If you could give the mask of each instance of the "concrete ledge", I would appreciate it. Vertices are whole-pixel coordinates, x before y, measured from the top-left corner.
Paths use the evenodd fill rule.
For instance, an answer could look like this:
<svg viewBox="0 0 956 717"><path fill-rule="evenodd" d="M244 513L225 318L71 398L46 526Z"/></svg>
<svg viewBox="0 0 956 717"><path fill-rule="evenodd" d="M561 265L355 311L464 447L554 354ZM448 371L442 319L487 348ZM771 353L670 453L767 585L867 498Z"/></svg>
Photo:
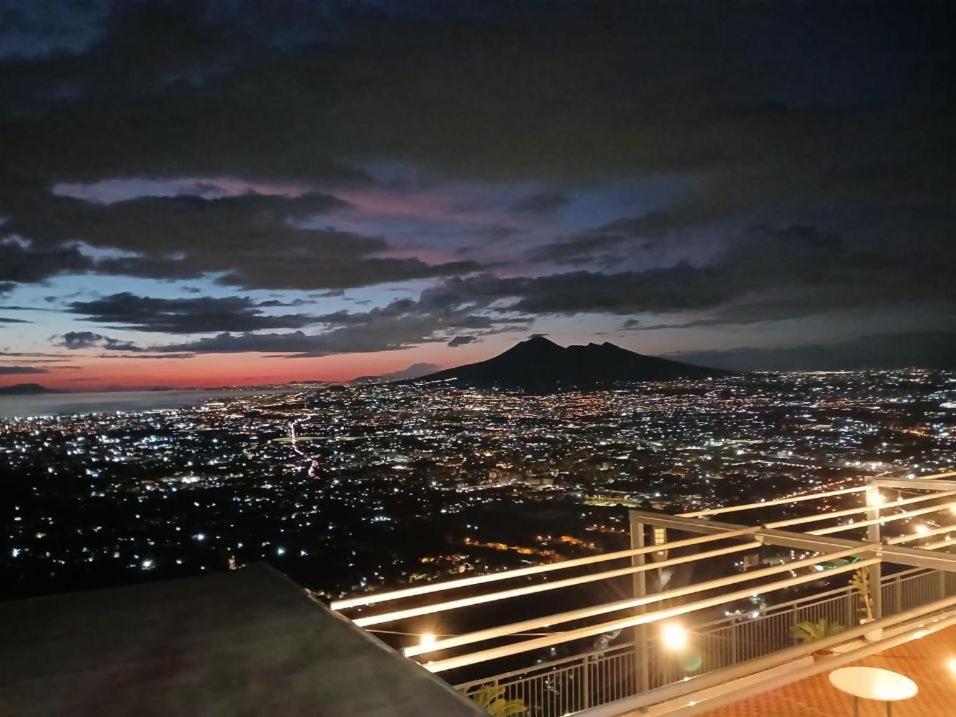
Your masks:
<svg viewBox="0 0 956 717"><path fill-rule="evenodd" d="M294 715L408 717L427 715L475 717L484 713L438 678L308 597L302 588L265 564L254 564L239 570L221 574L10 602L0 604L0 714L21 717L59 717L200 715L216 717Z"/></svg>

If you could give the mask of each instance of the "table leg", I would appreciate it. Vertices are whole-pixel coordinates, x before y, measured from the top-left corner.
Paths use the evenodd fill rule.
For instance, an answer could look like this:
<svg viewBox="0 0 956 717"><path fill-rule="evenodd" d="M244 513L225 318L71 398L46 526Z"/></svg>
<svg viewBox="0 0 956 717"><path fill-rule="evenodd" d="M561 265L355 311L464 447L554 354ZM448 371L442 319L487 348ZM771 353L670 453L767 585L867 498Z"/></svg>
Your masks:
<svg viewBox="0 0 956 717"><path fill-rule="evenodd" d="M884 704L886 704L886 717L892 717L892 702L888 701Z"/></svg>
<svg viewBox="0 0 956 717"><path fill-rule="evenodd" d="M853 717L859 717L859 697L854 696L853 707Z"/></svg>

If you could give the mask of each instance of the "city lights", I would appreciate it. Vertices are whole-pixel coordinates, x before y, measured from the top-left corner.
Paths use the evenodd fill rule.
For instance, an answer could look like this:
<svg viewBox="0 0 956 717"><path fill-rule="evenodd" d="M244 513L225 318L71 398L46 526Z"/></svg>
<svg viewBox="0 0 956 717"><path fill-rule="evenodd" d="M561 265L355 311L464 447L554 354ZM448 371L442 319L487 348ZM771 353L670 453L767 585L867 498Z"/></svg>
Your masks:
<svg viewBox="0 0 956 717"><path fill-rule="evenodd" d="M192 406L158 410L0 420L0 469L23 479L26 490L4 522L6 585L24 585L36 595L88 573L92 562L105 583L203 574L262 560L293 574L306 574L325 555L341 555L343 570L319 576L330 599L422 587L444 579L469 580L521 564L528 569L626 547L626 506L686 513L745 503L763 505L769 519L789 517L784 499L815 489L825 493L822 505L833 513L896 501L892 488L867 491L866 476L896 466L915 477L944 470L952 464L952 449L939 437L952 431L947 421L920 422L927 404L951 402L950 380L943 373L910 371L766 374L628 386L618 390L526 395L504 391L481 392L448 386L350 385L248 393ZM921 529L885 510L885 537L917 540L927 528L946 545L945 532L926 515ZM560 523L546 529L521 517L540 508L560 514ZM70 512L58 511L71 470L78 481ZM435 542L432 531L408 531L408 525L438 526L449 541ZM648 548L665 539L661 530L647 534ZM353 547L395 545L396 554ZM941 508L956 515L956 497L947 498ZM844 514L839 522L863 521L867 516ZM289 444L291 422L296 425L296 449ZM800 419L781 425L781 411ZM51 536L69 536L60 550ZM904 455L921 456L907 465ZM501 531L502 519L515 530Z"/></svg>

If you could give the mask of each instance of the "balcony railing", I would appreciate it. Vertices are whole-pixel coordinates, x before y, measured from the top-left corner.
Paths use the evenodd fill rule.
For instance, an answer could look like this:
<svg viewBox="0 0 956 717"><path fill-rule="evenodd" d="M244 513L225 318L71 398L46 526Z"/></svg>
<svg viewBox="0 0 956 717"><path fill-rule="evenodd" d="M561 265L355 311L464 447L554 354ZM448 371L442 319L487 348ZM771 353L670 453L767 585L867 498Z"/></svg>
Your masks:
<svg viewBox="0 0 956 717"><path fill-rule="evenodd" d="M790 628L799 622L824 618L833 623L849 626L857 624L861 608L859 594L848 586L768 607L755 617L736 615L696 626L692 633L693 655L691 661L663 651L658 640L650 638L643 643L647 664L647 689L654 689L694 676L764 656L794 646ZM619 700L639 692L642 668L637 645L631 642L600 651L593 651L538 664L531 667L457 685L457 689L469 694L489 685L504 687L507 699L521 699L527 707L527 717L558 717ZM956 594L956 574L916 568L883 577L881 582L883 614L888 617Z"/></svg>
<svg viewBox="0 0 956 717"><path fill-rule="evenodd" d="M467 694L491 684L503 688L507 698L524 700L531 717L555 717L595 708L602 716L688 698L697 705L704 692L731 679L749 677L843 642L856 653L901 639L899 629L918 619L956 622L956 555L950 553L956 523L943 524L946 516L956 516L956 470L916 478L872 477L862 484L733 506L722 506L674 516L648 511L629 510L630 548L334 600L331 608L349 613L356 626L368 628L391 623L403 635L414 634L415 626L441 620L440 615L470 608L475 627L468 632L434 636L402 647L403 654L454 684L467 676L494 675L458 685ZM515 621L487 625L492 604L534 596L547 606L546 592L601 583L614 589L591 593L624 597L547 614L529 611ZM742 573L723 565L723 576L684 584L663 584L648 592L649 573L709 561L740 561L741 553L757 559L768 545L780 560ZM715 610L733 609L741 600L814 586L852 572L861 576L855 584L751 612L702 623ZM792 504L805 503L801 515L754 525L724 522L731 514ZM491 665L514 666L539 655L578 650L614 635L622 644L497 674ZM822 619L845 627L808 645L795 645L790 629L799 622ZM859 624L861 601L856 590L863 590L880 617L873 626ZM863 641L886 630L889 636L869 645ZM905 638L918 640L926 624ZM827 659L832 663L849 658L842 654ZM679 647L690 633L691 647ZM621 578L630 578L630 591Z"/></svg>

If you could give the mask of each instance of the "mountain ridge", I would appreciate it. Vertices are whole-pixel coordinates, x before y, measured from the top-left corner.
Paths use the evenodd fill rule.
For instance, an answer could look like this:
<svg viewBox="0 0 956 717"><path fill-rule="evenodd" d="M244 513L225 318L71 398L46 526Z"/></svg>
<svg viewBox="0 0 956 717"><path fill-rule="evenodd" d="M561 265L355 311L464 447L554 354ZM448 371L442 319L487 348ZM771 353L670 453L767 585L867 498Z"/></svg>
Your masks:
<svg viewBox="0 0 956 717"><path fill-rule="evenodd" d="M397 383L413 383L449 380L464 386L483 388L515 388L533 392L547 392L568 388L590 388L607 387L617 383L728 376L731 372L662 358L647 356L625 349L609 342L563 347L542 336L534 336L513 346L500 354L484 361L448 369Z"/></svg>

